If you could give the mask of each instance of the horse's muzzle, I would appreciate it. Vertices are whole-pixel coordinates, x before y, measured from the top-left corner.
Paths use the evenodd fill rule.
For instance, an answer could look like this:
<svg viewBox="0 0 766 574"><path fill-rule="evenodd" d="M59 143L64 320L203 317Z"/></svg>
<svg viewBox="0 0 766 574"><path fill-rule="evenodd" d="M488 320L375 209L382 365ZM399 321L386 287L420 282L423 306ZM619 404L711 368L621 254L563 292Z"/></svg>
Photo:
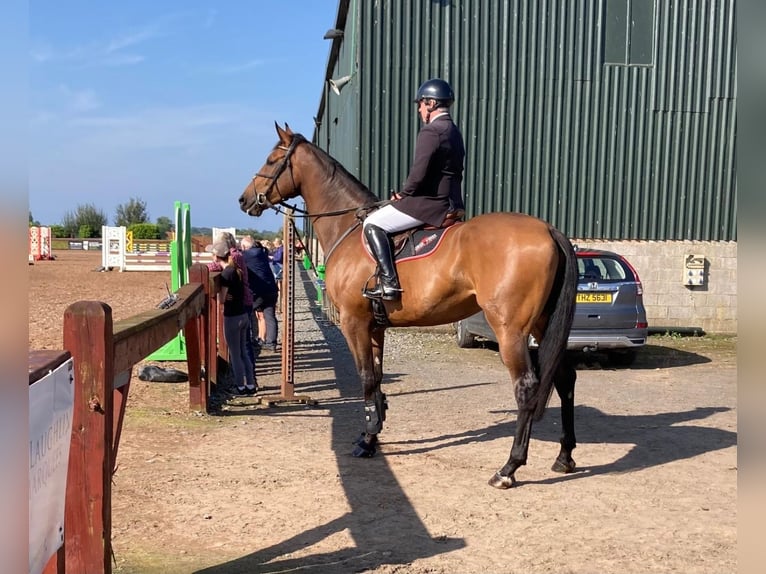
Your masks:
<svg viewBox="0 0 766 574"><path fill-rule="evenodd" d="M265 209L271 206L264 194L254 194L254 200L249 200L244 192L239 199L240 209L249 215L257 217L260 216Z"/></svg>
<svg viewBox="0 0 766 574"><path fill-rule="evenodd" d="M259 216L261 211L259 208L257 211L258 206L255 201L249 201L245 194L242 194L239 199L240 209L248 215Z"/></svg>

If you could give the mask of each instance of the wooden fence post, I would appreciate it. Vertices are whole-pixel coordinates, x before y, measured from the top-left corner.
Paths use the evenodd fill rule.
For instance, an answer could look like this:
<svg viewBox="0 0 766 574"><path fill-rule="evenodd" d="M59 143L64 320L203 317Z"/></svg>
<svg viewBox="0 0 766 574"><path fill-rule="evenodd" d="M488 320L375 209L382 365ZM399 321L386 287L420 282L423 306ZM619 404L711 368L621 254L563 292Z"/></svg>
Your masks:
<svg viewBox="0 0 766 574"><path fill-rule="evenodd" d="M205 378L201 376L202 361L207 361L206 347L209 343L209 338L207 333L206 312L201 315L189 319L184 327L184 336L186 340L187 365L189 377L190 391L190 409L207 412L209 389L209 376L210 370L209 364L205 370ZM194 264L189 270L189 283L201 283L206 291L209 290L209 271L206 265L200 264Z"/></svg>
<svg viewBox="0 0 766 574"><path fill-rule="evenodd" d="M81 574L111 574L111 478L114 467L113 450L113 407L114 353L112 310L106 303L82 300L69 306L64 313L64 347L73 355L75 388L72 436L69 459L66 501L65 526L66 571Z"/></svg>

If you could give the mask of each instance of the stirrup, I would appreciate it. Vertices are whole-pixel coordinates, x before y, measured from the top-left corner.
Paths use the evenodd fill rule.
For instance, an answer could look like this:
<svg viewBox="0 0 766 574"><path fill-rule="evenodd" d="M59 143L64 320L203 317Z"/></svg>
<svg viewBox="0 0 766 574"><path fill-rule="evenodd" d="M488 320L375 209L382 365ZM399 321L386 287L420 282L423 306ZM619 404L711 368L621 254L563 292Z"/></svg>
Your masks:
<svg viewBox="0 0 766 574"><path fill-rule="evenodd" d="M386 287L379 283L377 283L374 287L370 288L365 287L362 292L363 296L370 299L381 299L391 301L399 300L403 291L401 288L391 287Z"/></svg>

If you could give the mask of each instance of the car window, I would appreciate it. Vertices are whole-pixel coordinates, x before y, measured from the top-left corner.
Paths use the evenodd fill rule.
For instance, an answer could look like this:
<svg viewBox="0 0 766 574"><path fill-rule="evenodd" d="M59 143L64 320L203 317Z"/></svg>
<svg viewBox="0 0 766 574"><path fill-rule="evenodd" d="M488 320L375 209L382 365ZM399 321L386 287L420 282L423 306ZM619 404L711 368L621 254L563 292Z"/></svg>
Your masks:
<svg viewBox="0 0 766 574"><path fill-rule="evenodd" d="M588 281L619 281L632 280L632 276L619 260L613 258L593 256L595 257L578 257L578 279Z"/></svg>

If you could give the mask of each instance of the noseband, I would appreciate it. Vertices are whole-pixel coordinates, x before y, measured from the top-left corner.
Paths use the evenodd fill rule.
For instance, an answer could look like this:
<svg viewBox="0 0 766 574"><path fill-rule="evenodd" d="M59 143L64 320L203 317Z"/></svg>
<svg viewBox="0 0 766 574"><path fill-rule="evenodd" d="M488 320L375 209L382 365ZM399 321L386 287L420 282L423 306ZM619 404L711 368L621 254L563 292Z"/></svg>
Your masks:
<svg viewBox="0 0 766 574"><path fill-rule="evenodd" d="M261 177L272 180L265 192L256 194L255 199L255 205L267 208L274 208L275 206L267 197L274 189L280 198L277 204L283 205L287 198L282 195L278 185L278 179L287 168L293 185L295 188L295 182L292 171L291 156L298 145L307 140L300 134L295 134L288 148L278 144L277 149L285 150L286 153L282 160L275 170L273 174L265 174L258 172L253 178Z"/></svg>

